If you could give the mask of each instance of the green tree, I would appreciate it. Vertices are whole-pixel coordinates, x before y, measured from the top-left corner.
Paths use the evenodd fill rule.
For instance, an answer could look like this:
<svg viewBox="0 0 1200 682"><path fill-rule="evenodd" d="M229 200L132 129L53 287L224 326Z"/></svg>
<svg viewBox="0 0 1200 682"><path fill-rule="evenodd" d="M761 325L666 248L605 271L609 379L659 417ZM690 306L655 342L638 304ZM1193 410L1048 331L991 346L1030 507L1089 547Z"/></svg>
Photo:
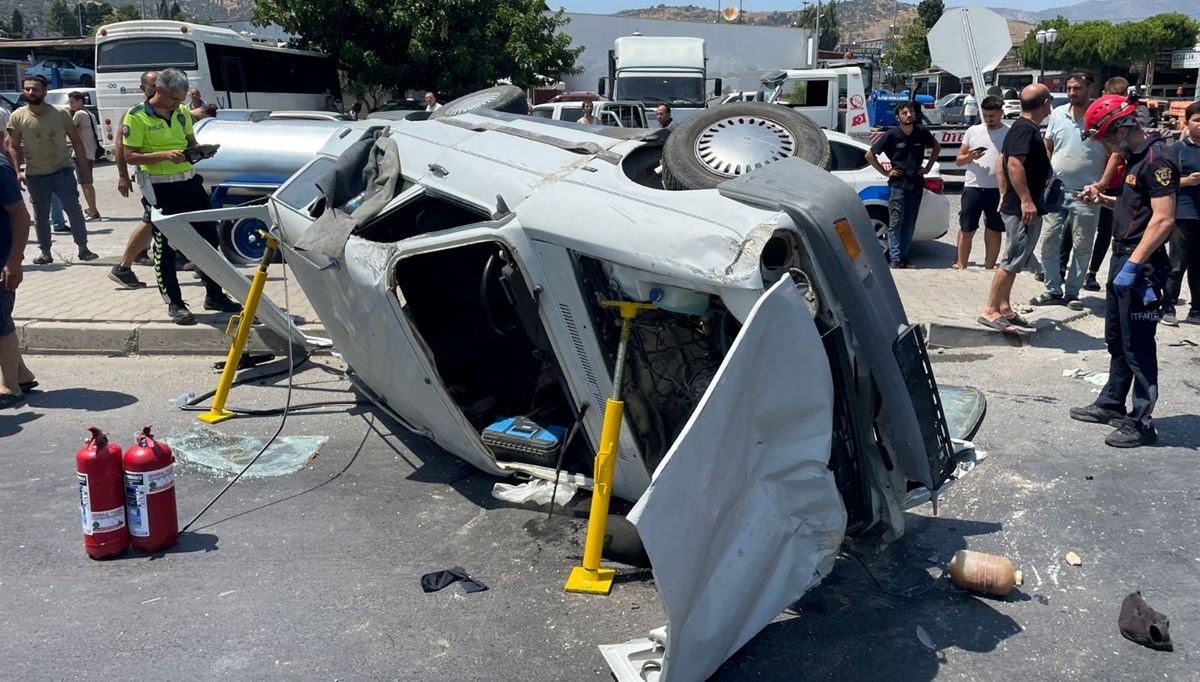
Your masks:
<svg viewBox="0 0 1200 682"><path fill-rule="evenodd" d="M168 2L168 0L160 0L155 7L155 12L156 18L163 20L182 21L186 21L187 17L177 2Z"/></svg>
<svg viewBox="0 0 1200 682"><path fill-rule="evenodd" d="M14 34L23 35L26 29L23 15L19 8L15 8L12 13L11 21L8 29Z"/></svg>
<svg viewBox="0 0 1200 682"><path fill-rule="evenodd" d="M53 0L50 5L47 22L47 29L65 36L79 36L79 24L78 19L65 0Z"/></svg>
<svg viewBox="0 0 1200 682"><path fill-rule="evenodd" d="M138 20L142 18L139 8L132 4L125 4L115 9L112 14L105 23L112 23L126 21Z"/></svg>
<svg viewBox="0 0 1200 682"><path fill-rule="evenodd" d="M922 0L917 6L917 13L919 20L927 30L932 28L940 18L944 12L945 8L943 0Z"/></svg>
<svg viewBox="0 0 1200 682"><path fill-rule="evenodd" d="M930 67L927 39L928 30L920 20L916 19L904 26L899 35L883 56L883 65L891 68L896 75L918 72Z"/></svg>
<svg viewBox="0 0 1200 682"><path fill-rule="evenodd" d="M1046 64L1048 69L1088 68L1098 71L1108 65L1129 68L1138 65L1144 75L1157 57L1164 50L1189 47L1193 44L1198 26L1197 22L1181 13L1159 14L1141 21L1116 24L1101 20L1072 24L1063 17L1041 22L1030 31L1020 49L1019 56L1023 63L1035 68L1040 66L1041 47L1036 40L1036 32L1054 28L1058 33L1056 41L1046 47Z"/></svg>
<svg viewBox="0 0 1200 682"><path fill-rule="evenodd" d="M821 8L819 50L836 50L841 43L840 26L840 21L837 15L836 0L826 3L822 3ZM792 23L794 27L810 30L815 30L817 12L816 5L812 4L797 13Z"/></svg>
<svg viewBox="0 0 1200 682"><path fill-rule="evenodd" d="M570 48L570 37L557 31L568 22L562 11L547 14L543 0L259 0L255 7L255 19L259 24L276 23L297 37L296 46L334 55L357 83L393 90L431 89L446 95L458 95L508 79L518 87L530 87L547 78L578 72L574 63L583 48Z"/></svg>
<svg viewBox="0 0 1200 682"><path fill-rule="evenodd" d="M106 2L97 2L93 0L79 4L77 11L82 15L83 31L83 35L92 35L98 27L109 22L114 10L112 6Z"/></svg>

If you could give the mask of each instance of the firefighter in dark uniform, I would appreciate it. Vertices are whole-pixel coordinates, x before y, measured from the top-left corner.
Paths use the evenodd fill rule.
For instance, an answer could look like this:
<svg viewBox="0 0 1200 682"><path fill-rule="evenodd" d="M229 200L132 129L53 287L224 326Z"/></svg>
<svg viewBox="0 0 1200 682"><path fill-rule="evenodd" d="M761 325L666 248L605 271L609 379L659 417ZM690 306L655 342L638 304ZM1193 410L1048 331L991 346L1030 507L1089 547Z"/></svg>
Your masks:
<svg viewBox="0 0 1200 682"><path fill-rule="evenodd" d="M1159 306L1171 264L1164 247L1174 227L1175 203L1181 172L1177 155L1157 133L1144 131L1137 115L1137 100L1111 94L1097 99L1085 112L1085 135L1103 144L1110 152L1123 154L1127 162L1121 193L1116 198L1098 193L1093 185L1081 194L1086 201L1114 206L1113 243L1106 294L1105 341L1111 357L1109 379L1094 404L1069 410L1071 417L1081 421L1114 425L1118 428L1104 440L1112 447L1135 447L1156 443L1157 435L1151 416L1158 397L1158 374L1155 335L1161 316ZM1126 412L1126 399L1132 386L1133 396L1130 410Z"/></svg>
<svg viewBox="0 0 1200 682"><path fill-rule="evenodd" d="M190 113L182 103L189 88L187 75L177 69L166 69L159 74L153 95L128 111L123 121L122 130L125 162L139 167L144 199L167 215L211 209L209 197L184 150L197 146ZM170 317L178 325L192 325L197 323L182 297L175 268L175 251L157 227L152 226L156 278ZM239 312L242 307L227 297L215 281L201 273L206 292L204 309L221 312ZM210 245L219 246L215 222L194 222L194 227Z"/></svg>

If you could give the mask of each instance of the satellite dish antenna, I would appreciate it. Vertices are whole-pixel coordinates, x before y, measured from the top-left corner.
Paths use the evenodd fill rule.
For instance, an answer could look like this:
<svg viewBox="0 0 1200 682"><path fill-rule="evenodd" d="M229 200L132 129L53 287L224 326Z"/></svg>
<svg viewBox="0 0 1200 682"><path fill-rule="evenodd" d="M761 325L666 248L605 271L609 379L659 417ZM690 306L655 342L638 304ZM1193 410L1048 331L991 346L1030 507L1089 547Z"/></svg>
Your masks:
<svg viewBox="0 0 1200 682"><path fill-rule="evenodd" d="M740 15L740 11L737 7L731 6L727 6L721 13L726 22L733 22L737 20Z"/></svg>
<svg viewBox="0 0 1200 682"><path fill-rule="evenodd" d="M1007 21L996 13L983 7L971 6L947 10L930 31L927 37L932 64L939 67L961 79L969 78L979 92L984 85L983 72L994 70L1012 47Z"/></svg>

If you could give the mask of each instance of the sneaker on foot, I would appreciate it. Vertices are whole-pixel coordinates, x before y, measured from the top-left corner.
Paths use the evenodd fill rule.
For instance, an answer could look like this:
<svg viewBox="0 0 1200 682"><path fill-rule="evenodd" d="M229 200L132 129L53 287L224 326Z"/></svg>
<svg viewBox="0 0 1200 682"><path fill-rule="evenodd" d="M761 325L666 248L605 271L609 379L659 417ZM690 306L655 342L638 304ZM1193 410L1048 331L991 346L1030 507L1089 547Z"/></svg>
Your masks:
<svg viewBox="0 0 1200 682"><path fill-rule="evenodd" d="M1045 282L1045 277L1044 272L1039 272L1034 275L1035 282L1036 281L1041 282Z"/></svg>
<svg viewBox="0 0 1200 682"><path fill-rule="evenodd" d="M1179 321L1176 315L1176 310L1173 308L1166 308L1163 312L1161 322L1165 325L1172 327L1179 327Z"/></svg>
<svg viewBox="0 0 1200 682"><path fill-rule="evenodd" d="M1077 311L1081 311L1085 309L1080 299L1076 296L1072 296L1067 298L1067 302L1066 304L1069 309Z"/></svg>
<svg viewBox="0 0 1200 682"><path fill-rule="evenodd" d="M236 313L242 311L242 306L224 295L218 297L214 297L206 296L203 305L204 310L221 312Z"/></svg>
<svg viewBox="0 0 1200 682"><path fill-rule="evenodd" d="M78 260L83 261L90 261L99 258L98 254L92 252L85 247L80 250L78 254Z"/></svg>
<svg viewBox="0 0 1200 682"><path fill-rule="evenodd" d="M1191 309L1185 319L1185 321L1189 323L1196 324L1200 323L1200 310L1196 309Z"/></svg>
<svg viewBox="0 0 1200 682"><path fill-rule="evenodd" d="M196 324L195 318L185 305L181 303L173 303L168 305L168 314L174 323L178 325L187 326Z"/></svg>
<svg viewBox="0 0 1200 682"><path fill-rule="evenodd" d="M1043 292L1043 293L1031 299L1030 304L1034 306L1063 305L1065 301L1062 294L1055 294L1048 292Z"/></svg>
<svg viewBox="0 0 1200 682"><path fill-rule="evenodd" d="M32 264L39 265L54 263L51 253L47 251L43 252L32 260Z"/></svg>
<svg viewBox="0 0 1200 682"><path fill-rule="evenodd" d="M86 210L85 213L85 220L90 221L101 220L102 216L98 211L94 211Z"/></svg>
<svg viewBox="0 0 1200 682"><path fill-rule="evenodd" d="M1133 426L1123 425L1105 438L1105 444L1111 447L1124 448L1132 448L1147 445L1154 445L1157 441L1157 431L1152 425L1148 428L1141 428Z"/></svg>
<svg viewBox="0 0 1200 682"><path fill-rule="evenodd" d="M52 233L70 233L71 231L70 227L66 225L57 225L52 227Z"/></svg>
<svg viewBox="0 0 1200 682"><path fill-rule="evenodd" d="M1083 407L1072 407L1069 412L1071 418L1080 421L1089 423L1106 424L1116 427L1120 427L1124 422L1124 413L1120 411L1103 408L1093 403Z"/></svg>
<svg viewBox="0 0 1200 682"><path fill-rule="evenodd" d="M1089 273L1086 277L1085 282L1082 287L1084 290L1096 292L1100 291L1101 287L1096 278L1095 273Z"/></svg>
<svg viewBox="0 0 1200 682"><path fill-rule="evenodd" d="M132 260L134 265L148 267L153 267L154 263L152 259L144 251Z"/></svg>
<svg viewBox="0 0 1200 682"><path fill-rule="evenodd" d="M126 289L132 289L143 288L147 285L138 279L130 268L117 265L113 266L108 275L109 279L119 284Z"/></svg>

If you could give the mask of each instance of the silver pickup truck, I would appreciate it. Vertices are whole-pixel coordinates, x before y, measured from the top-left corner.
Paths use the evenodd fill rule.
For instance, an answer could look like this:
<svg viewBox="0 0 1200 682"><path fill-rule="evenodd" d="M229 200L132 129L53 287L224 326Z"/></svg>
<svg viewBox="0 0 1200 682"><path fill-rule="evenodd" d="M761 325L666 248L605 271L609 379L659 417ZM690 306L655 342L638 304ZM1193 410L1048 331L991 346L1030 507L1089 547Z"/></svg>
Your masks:
<svg viewBox="0 0 1200 682"><path fill-rule="evenodd" d="M754 129L785 136L798 116L783 107L756 103L730 105L728 117L693 118L672 133L560 122L488 108L482 95L470 106L448 105L428 119L346 127L263 204L155 219L174 244L234 293L247 290L245 280L187 227L187 220L257 218L281 240L284 258L349 367L412 429L486 473L554 478L556 461L536 452L521 454L491 448L481 434L496 423L520 417L562 433L578 421L582 429L562 454L563 477L587 488L617 359L618 319L600 300L631 300L656 305L637 319L623 377L625 410L612 493L635 504L629 515L648 554L668 619L667 629L601 650L619 680L703 680L776 616L827 575L846 534L892 540L904 532L903 508L934 495L951 480L958 464L953 438L969 438L983 419L983 397L971 389L938 389L920 329L910 324L860 198L845 182L795 155L754 164ZM668 191L659 175L666 144L686 148L713 126L736 131L745 124L744 168L715 178L708 188ZM259 311L264 322L299 343L314 345L269 305Z"/></svg>

